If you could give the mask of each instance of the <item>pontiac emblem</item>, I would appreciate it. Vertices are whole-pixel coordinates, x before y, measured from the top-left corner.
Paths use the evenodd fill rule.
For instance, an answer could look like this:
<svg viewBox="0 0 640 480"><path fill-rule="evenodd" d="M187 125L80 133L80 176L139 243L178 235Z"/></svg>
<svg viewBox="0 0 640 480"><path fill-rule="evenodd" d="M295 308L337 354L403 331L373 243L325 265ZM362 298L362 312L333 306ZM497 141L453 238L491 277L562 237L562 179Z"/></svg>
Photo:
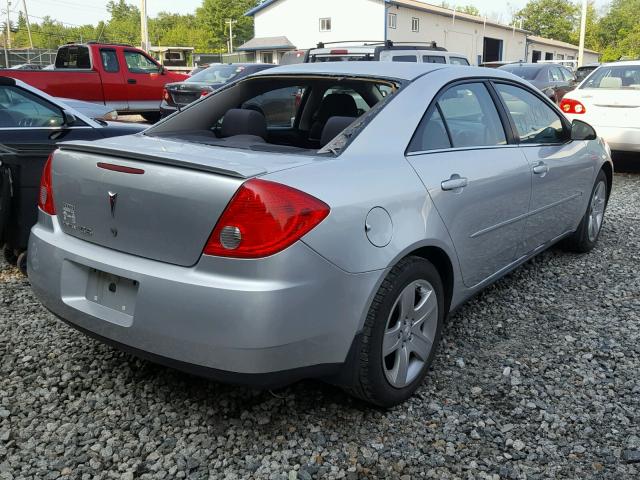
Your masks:
<svg viewBox="0 0 640 480"><path fill-rule="evenodd" d="M115 211L117 199L118 194L114 192L109 191L108 193L110 206L110 210L111 212L112 218L115 218Z"/></svg>

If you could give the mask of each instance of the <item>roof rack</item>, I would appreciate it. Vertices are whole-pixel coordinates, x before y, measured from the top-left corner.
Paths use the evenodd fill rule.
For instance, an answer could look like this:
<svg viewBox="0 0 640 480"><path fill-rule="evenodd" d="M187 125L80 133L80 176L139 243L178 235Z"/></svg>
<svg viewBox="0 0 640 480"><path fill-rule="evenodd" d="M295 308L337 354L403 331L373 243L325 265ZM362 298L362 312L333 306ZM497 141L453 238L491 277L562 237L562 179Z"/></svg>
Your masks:
<svg viewBox="0 0 640 480"><path fill-rule="evenodd" d="M391 48L395 46L411 46L424 45L431 49L438 50L447 50L439 47L435 41L423 42L416 41L406 42L397 42L390 40L381 41L375 40L349 40L345 41L319 42L315 48L321 49L328 45L354 43L363 44L361 46L383 46L387 48Z"/></svg>
<svg viewBox="0 0 640 480"><path fill-rule="evenodd" d="M86 42L68 42L63 44L64 46L69 45L93 45L97 44L99 45L120 46L133 47L133 45L125 43L116 43L104 42L92 41L88 41Z"/></svg>

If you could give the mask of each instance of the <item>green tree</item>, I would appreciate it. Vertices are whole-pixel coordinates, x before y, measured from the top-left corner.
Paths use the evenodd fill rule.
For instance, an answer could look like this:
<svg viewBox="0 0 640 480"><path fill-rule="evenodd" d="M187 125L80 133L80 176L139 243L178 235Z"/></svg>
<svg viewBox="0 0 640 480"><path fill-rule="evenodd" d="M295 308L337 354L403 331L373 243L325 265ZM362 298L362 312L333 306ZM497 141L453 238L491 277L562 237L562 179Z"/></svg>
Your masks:
<svg viewBox="0 0 640 480"><path fill-rule="evenodd" d="M259 2L255 0L237 0L233 1L225 0L203 0L201 7L197 9L196 17L199 22L201 27L206 33L208 37L208 47L219 52L225 52L229 35L228 19L238 22L233 25L234 46L237 46L253 37L253 18L243 15L250 9L257 5Z"/></svg>
<svg viewBox="0 0 640 480"><path fill-rule="evenodd" d="M457 11L468 14L478 16L480 16L480 12L478 8L473 5L467 5L457 9Z"/></svg>
<svg viewBox="0 0 640 480"><path fill-rule="evenodd" d="M593 0L589 0L587 7L587 13L585 35L585 47L591 49L599 51L600 47L599 36L600 31L598 14ZM571 43L578 45L580 36L580 23L581 5L579 5L580 10L575 28L571 36Z"/></svg>
<svg viewBox="0 0 640 480"><path fill-rule="evenodd" d="M570 42L576 25L579 21L579 8L568 0L531 0L526 6L514 15L514 20L518 21L522 20L522 25L525 30L529 30L536 35L558 40Z"/></svg>
<svg viewBox="0 0 640 480"><path fill-rule="evenodd" d="M602 46L603 60L606 61L617 60L623 56L629 56L636 57L640 56L640 0L613 0L610 5L608 10L605 15L601 18L598 27L598 42Z"/></svg>

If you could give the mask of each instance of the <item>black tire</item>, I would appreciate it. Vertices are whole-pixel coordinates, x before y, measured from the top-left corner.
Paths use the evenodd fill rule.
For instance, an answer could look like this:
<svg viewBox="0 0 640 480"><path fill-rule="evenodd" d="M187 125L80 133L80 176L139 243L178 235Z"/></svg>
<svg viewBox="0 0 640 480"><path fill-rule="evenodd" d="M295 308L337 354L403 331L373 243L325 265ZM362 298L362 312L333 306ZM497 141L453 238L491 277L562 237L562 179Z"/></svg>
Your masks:
<svg viewBox="0 0 640 480"><path fill-rule="evenodd" d="M8 264L12 266L16 266L18 257L15 253L13 249L8 246L5 245L3 248L3 256L5 260Z"/></svg>
<svg viewBox="0 0 640 480"><path fill-rule="evenodd" d="M608 184L606 174L601 170L598 175L594 184L585 213L576 231L571 236L567 237L563 243L563 248L569 251L580 253L586 253L590 251L595 247L601 231L602 225L594 238L590 238L588 230L589 224L589 217L591 213L592 205L592 200L599 184L604 182L605 194L605 203L604 207L606 212L606 203L608 199ZM603 215L602 222L604 222L604 210Z"/></svg>
<svg viewBox="0 0 640 480"><path fill-rule="evenodd" d="M152 124L156 123L160 120L161 116L160 112L144 112L146 113L141 113L141 115L145 120L146 121Z"/></svg>
<svg viewBox="0 0 640 480"><path fill-rule="evenodd" d="M27 251L23 251L18 255L16 265L20 271L24 276L27 276Z"/></svg>
<svg viewBox="0 0 640 480"><path fill-rule="evenodd" d="M385 408L394 406L408 399L421 384L430 367L438 346L445 314L444 309L444 291L441 279L436 268L428 261L420 257L410 256L399 262L389 273L380 287L372 303L364 325L361 342L354 363L351 367L355 369L351 384L345 387L349 393L365 401ZM420 372L414 380L403 388L397 388L388 381L383 366L382 344L388 319L399 296L406 286L417 280L425 280L431 284L437 300L437 325L430 353Z"/></svg>

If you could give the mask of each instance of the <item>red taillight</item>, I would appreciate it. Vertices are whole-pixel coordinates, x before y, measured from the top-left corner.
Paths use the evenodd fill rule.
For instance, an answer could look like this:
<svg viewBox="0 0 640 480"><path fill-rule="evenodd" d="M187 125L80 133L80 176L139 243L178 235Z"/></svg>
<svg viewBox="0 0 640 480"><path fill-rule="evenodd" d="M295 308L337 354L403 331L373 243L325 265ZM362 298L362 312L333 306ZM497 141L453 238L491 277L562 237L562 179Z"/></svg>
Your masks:
<svg viewBox="0 0 640 480"><path fill-rule="evenodd" d="M201 89L200 96L203 97L207 95L212 92L209 90L203 89L202 91Z"/></svg>
<svg viewBox="0 0 640 480"><path fill-rule="evenodd" d="M582 114L586 113L586 109L582 103L576 100L568 98L563 98L560 104L560 108L564 113L575 114Z"/></svg>
<svg viewBox="0 0 640 480"><path fill-rule="evenodd" d="M167 89L165 89L167 88L163 89L162 97L165 101L169 103L173 103L173 100L171 95Z"/></svg>
<svg viewBox="0 0 640 480"><path fill-rule="evenodd" d="M281 184L263 180L255 179L244 183L235 194L218 221L202 253L209 255L240 258L257 258L272 255L287 248L319 224L330 212L330 207L323 202L303 192Z"/></svg>
<svg viewBox="0 0 640 480"><path fill-rule="evenodd" d="M56 215L54 204L52 182L52 165L53 153L48 158L45 164L41 178L38 205L41 210L50 215Z"/></svg>

